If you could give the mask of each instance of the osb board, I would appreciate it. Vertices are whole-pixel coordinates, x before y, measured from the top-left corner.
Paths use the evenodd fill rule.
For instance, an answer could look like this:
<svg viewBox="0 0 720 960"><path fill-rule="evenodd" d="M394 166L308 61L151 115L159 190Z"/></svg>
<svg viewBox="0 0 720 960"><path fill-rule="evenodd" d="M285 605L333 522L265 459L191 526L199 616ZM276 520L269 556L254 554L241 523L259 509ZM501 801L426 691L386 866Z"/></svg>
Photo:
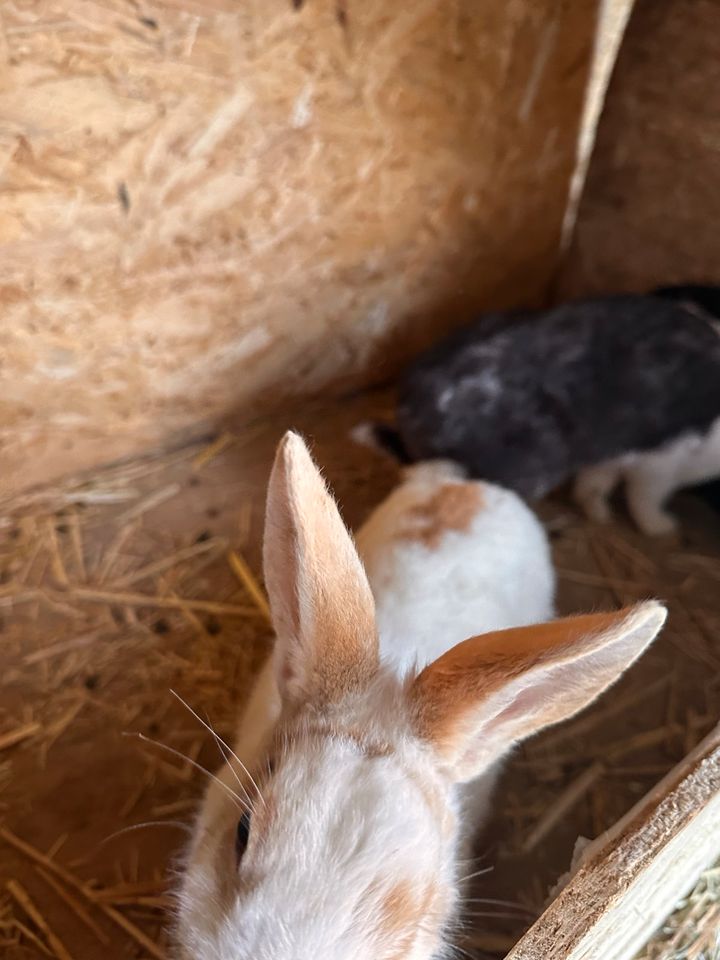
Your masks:
<svg viewBox="0 0 720 960"><path fill-rule="evenodd" d="M0 13L0 168L0 293L3 394L0 400L0 476L7 489L141 449L278 389L308 391L345 376L388 376L396 359L478 306L540 300L554 268L598 1L518 0L420 0L405 4L374 0L149 0L139 5L131 0L6 0Z"/></svg>
<svg viewBox="0 0 720 960"><path fill-rule="evenodd" d="M592 59L589 73L581 123L579 129L576 162L569 188L567 204L564 217L561 246L565 251L573 238L578 209L595 143L599 119L603 108L608 85L614 68L617 56L635 0L601 0Z"/></svg>
<svg viewBox="0 0 720 960"><path fill-rule="evenodd" d="M657 283L718 280L717 225L720 214L720 164L718 158L717 92L720 88L720 59L717 54L718 10L717 0L638 0L625 35L601 119L573 243L561 285L562 295L646 288Z"/></svg>
<svg viewBox="0 0 720 960"><path fill-rule="evenodd" d="M99 905L109 903L155 942L167 920L167 880L206 777L164 747L170 747L210 768L221 762L211 738L171 693L173 689L228 737L271 636L268 625L227 558L233 549L258 576L265 485L276 439L291 423L307 433L350 526L356 527L394 483L395 471L378 458L346 442L346 432L359 419L384 413L388 399L380 395L341 405L330 402L267 421L209 447L193 446L167 456L141 460L4 502L0 507L0 608L3 666L0 712L0 828L29 843L75 877L85 892L72 888L110 943L104 946L40 874L29 856L0 837L0 954L14 960L45 956L15 922L44 937L5 891L6 880L18 881L74 958L147 956ZM474 957L501 957L543 910L549 888L566 871L578 836L594 837L613 824L701 739L720 713L720 609L717 589L720 522L685 505L687 545L651 542L630 529L622 516L608 529L588 527L561 498L543 505L560 577L559 607L562 612L607 608L656 594L670 604L670 621L659 642L625 679L584 716L531 742L513 756L501 784L494 817L467 871L480 874L467 907L469 938L461 945ZM126 735L140 732L160 744L156 746Z"/></svg>

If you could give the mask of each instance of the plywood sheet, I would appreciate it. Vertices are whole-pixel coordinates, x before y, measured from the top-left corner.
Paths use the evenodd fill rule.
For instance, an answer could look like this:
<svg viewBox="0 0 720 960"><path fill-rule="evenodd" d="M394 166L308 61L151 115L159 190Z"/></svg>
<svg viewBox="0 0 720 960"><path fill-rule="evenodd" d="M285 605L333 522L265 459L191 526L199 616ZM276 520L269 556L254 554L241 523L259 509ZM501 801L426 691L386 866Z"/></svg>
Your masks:
<svg viewBox="0 0 720 960"><path fill-rule="evenodd" d="M641 290L659 283L718 280L718 223L720 219L720 125L718 119L720 60L717 53L720 10L716 0L637 0L627 31L607 97L576 228L575 237L561 283L562 296L618 290Z"/></svg>
<svg viewBox="0 0 720 960"><path fill-rule="evenodd" d="M6 489L168 441L277 390L298 392L390 376L398 360L478 307L539 301L554 271L598 1L518 0L427 0L389 5L385 0L149 0L140 6L129 0L10 0L0 11L0 294L3 391L0 400L0 476Z"/></svg>

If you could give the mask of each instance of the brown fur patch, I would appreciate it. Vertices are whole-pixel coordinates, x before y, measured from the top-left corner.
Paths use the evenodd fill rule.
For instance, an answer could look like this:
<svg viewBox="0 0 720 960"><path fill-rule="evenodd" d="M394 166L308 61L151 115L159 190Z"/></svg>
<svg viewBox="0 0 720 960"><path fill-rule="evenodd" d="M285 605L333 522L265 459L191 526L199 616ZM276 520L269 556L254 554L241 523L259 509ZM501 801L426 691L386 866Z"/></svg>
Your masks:
<svg viewBox="0 0 720 960"><path fill-rule="evenodd" d="M287 714L276 730L271 749L273 756L282 757L284 743L291 742L300 742L309 738L340 740L350 740L362 755L368 759L388 758L397 754L396 748L391 742L370 737L362 728L337 724L327 720L318 720L309 723L300 709ZM443 833L450 837L455 827L454 819L440 790L413 769L404 768L407 776L411 779ZM265 781L260 774L255 778L261 790Z"/></svg>
<svg viewBox="0 0 720 960"><path fill-rule="evenodd" d="M406 526L401 535L406 539L419 541L431 550L438 547L443 537L448 531L465 532L484 505L484 500L481 487L475 483L449 483L441 486L427 500L418 504L408 511Z"/></svg>
<svg viewBox="0 0 720 960"><path fill-rule="evenodd" d="M321 719L309 722L301 711L286 714L275 734L275 749L280 754L283 741L298 741L309 738L340 740L351 741L362 755L370 759L388 757L395 753L395 748L390 742L370 737L361 728L335 723L331 720Z"/></svg>
<svg viewBox="0 0 720 960"><path fill-rule="evenodd" d="M338 732L338 736L343 736L353 741L361 751L365 757L371 759L392 756L395 752L394 747L388 742L370 738L362 730L358 729L350 728Z"/></svg>
<svg viewBox="0 0 720 960"><path fill-rule="evenodd" d="M632 610L626 609L617 612L564 618L548 623L493 632L458 644L424 669L412 684L410 696L414 714L414 725L418 734L443 752L454 749L458 737L462 737L468 716L504 686L523 673L541 664L550 666L573 662L602 647L618 633ZM566 696L555 701L549 700L543 708L541 717L532 717L538 727L558 721L575 712L574 698ZM597 677L585 692L580 684L580 699L587 703L623 670L611 668L606 682Z"/></svg>
<svg viewBox="0 0 720 960"><path fill-rule="evenodd" d="M381 942L395 941L392 960L404 960L416 939L419 925L427 920L436 909L436 901L438 897L438 886L432 882L424 889L418 889L417 885L408 880L394 885L384 896L381 904L378 931Z"/></svg>
<svg viewBox="0 0 720 960"><path fill-rule="evenodd" d="M398 945L401 956L403 951L411 942L415 935L415 928L419 920L420 914L419 899L412 884L405 882L395 885L385 896L381 905L379 926L381 938L386 939L402 938Z"/></svg>

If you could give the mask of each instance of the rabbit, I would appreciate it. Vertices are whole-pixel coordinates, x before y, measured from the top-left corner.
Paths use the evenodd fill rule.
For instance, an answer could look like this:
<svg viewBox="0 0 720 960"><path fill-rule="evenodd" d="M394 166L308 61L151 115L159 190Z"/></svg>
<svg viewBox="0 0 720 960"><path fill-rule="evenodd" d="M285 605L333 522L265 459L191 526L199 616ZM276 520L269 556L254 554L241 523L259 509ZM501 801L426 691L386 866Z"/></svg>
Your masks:
<svg viewBox="0 0 720 960"><path fill-rule="evenodd" d="M647 534L666 534L676 525L663 507L669 496L681 486L720 475L720 323L720 287L685 286L659 289L651 295L621 295L567 303L542 312L493 315L455 334L420 357L401 378L395 425L375 425L375 440L405 463L436 458L457 461L473 476L501 484L534 501L558 485L577 475L575 497L591 518L602 520L609 518L608 497L621 478L627 481L628 505L635 523Z"/></svg>
<svg viewBox="0 0 720 960"><path fill-rule="evenodd" d="M685 308L712 319L720 318L720 285L704 284L688 284L658 287L651 291L651 295L668 299L682 304Z"/></svg>
<svg viewBox="0 0 720 960"><path fill-rule="evenodd" d="M613 683L653 640L665 620L665 608L653 601L620 611L489 631L454 644L437 636L465 635L455 624L465 603L478 604L478 620L486 616L477 599L455 584L455 575L475 555L463 538L488 537L488 553L498 549L498 565L514 576L507 537L481 514L498 501L487 484L456 490L451 510L437 492L463 481L452 473L414 470L359 534L379 598L376 612L370 583L354 543L301 438L289 432L280 443L269 482L264 543L264 569L276 640L242 719L235 749L203 800L178 893L176 932L179 956L185 960L432 960L446 957L460 905L462 878L459 856L464 834L476 826L463 815L462 785L486 777L515 743L578 712ZM517 610L496 600L487 560L476 581L478 591L488 590L488 623L531 618L552 605L552 574L540 575L524 606L522 584L515 584ZM510 494L502 506L521 550L539 549L537 560L546 561L546 545L530 516ZM395 589L407 620L396 620L390 608ZM424 592L438 595L424 607Z"/></svg>
<svg viewBox="0 0 720 960"><path fill-rule="evenodd" d="M677 490L720 477L720 413L706 430L685 432L654 450L627 453L621 456L581 470L575 480L574 497L589 518L600 523L609 522L612 516L608 500L614 489L624 481L628 507L638 527L648 535L662 535L675 533L679 525L674 517L663 506ZM687 312L710 325L720 339L720 287L708 285L679 285L656 288L651 295L671 300Z"/></svg>

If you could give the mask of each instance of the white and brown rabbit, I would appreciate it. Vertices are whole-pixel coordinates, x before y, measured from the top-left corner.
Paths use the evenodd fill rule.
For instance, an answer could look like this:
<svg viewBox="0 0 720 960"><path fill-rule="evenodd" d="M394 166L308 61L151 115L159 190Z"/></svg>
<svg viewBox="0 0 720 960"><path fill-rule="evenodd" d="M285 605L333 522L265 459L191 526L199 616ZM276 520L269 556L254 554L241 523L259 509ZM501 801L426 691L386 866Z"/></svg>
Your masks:
<svg viewBox="0 0 720 960"><path fill-rule="evenodd" d="M613 489L624 479L630 512L637 525L650 535L670 532L676 523L663 507L674 491L720 475L720 286L690 286L661 288L648 295L610 296L561 304L543 312L489 315L432 348L409 367L400 382L395 426L375 426L375 440L406 462L439 458L457 461L473 476L497 482L533 500L576 475L576 498L591 517L601 521L609 518L608 498Z"/></svg>
<svg viewBox="0 0 720 960"><path fill-rule="evenodd" d="M621 611L522 626L551 613L554 582L546 539L536 519L515 495L486 484L468 483L444 465L411 470L403 483L370 519L358 537L371 579L301 438L288 433L279 446L269 485L264 552L265 575L276 633L275 650L259 678L240 726L235 752L208 791L183 871L176 924L179 953L186 960L423 960L445 957L461 904L462 844L475 831L497 763L519 741L580 711L623 673L651 642L665 619L665 610L654 601ZM468 809L468 791L477 803Z"/></svg>

